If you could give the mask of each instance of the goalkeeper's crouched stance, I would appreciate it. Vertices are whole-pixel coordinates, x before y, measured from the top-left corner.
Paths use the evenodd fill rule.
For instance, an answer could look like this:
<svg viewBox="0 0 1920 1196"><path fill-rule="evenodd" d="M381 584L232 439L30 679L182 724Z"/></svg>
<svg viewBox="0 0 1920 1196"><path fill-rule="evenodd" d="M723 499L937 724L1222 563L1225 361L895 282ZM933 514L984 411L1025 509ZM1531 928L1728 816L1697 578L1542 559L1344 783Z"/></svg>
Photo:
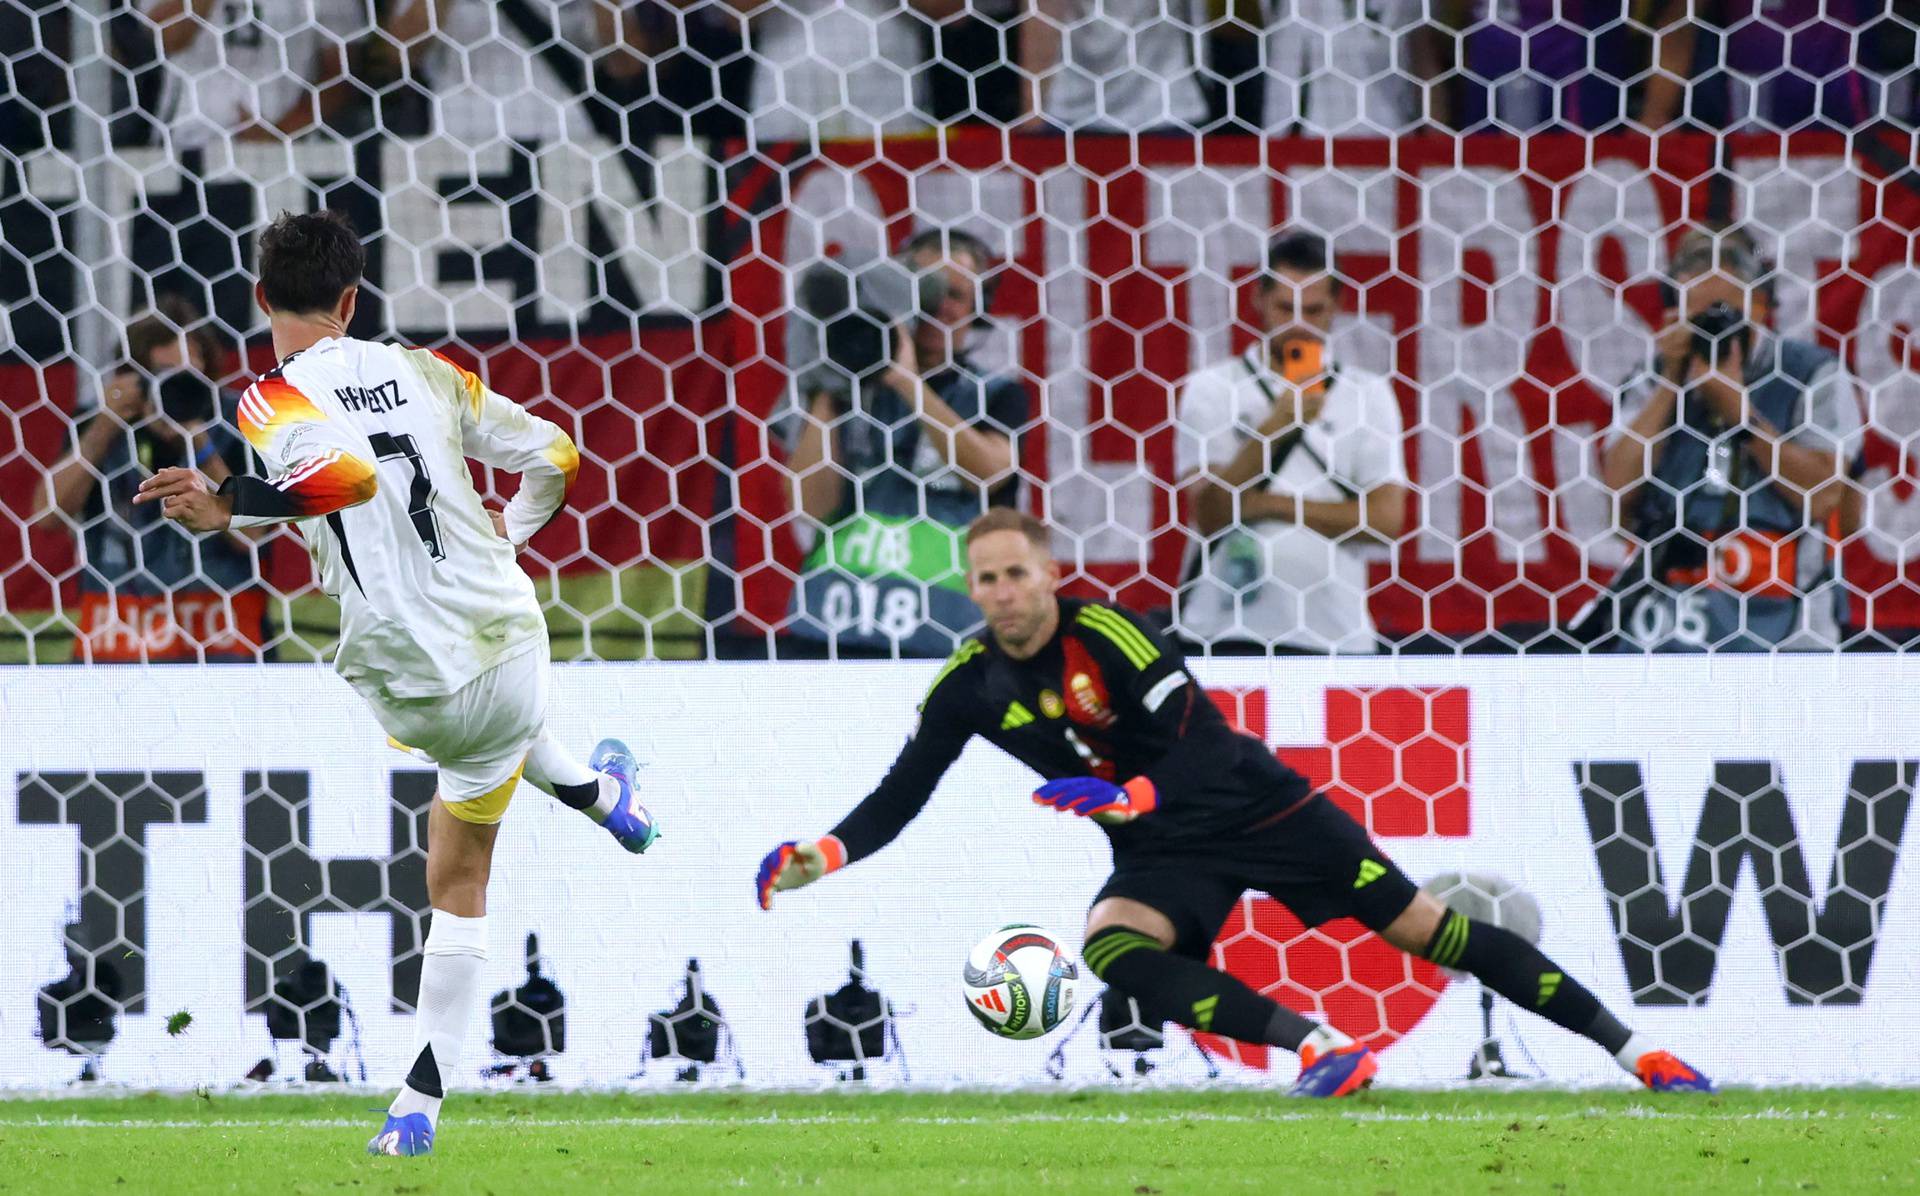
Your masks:
<svg viewBox="0 0 1920 1196"><path fill-rule="evenodd" d="M764 909L776 892L805 885L883 848L917 815L971 736L985 738L1048 778L1033 796L1036 803L1097 822L1110 838L1115 869L1090 909L1083 955L1101 980L1139 1001L1146 1017L1297 1052L1303 1063L1295 1094L1338 1097L1366 1085L1378 1069L1373 1053L1332 1027L1315 1023L1204 963L1220 929L1246 889L1268 892L1309 925L1351 916L1402 950L1478 977L1490 990L1598 1044L1649 1088L1662 1091L1712 1091L1706 1076L1633 1034L1580 983L1531 944L1502 928L1463 916L1421 891L1372 843L1363 828L1254 739L1233 729L1187 670L1179 652L1150 628L1116 607L1061 598L1043 524L1003 508L984 515L968 531L969 588L989 627L947 661L922 704L919 725L881 784L824 838L778 845L762 862L755 886Z"/></svg>

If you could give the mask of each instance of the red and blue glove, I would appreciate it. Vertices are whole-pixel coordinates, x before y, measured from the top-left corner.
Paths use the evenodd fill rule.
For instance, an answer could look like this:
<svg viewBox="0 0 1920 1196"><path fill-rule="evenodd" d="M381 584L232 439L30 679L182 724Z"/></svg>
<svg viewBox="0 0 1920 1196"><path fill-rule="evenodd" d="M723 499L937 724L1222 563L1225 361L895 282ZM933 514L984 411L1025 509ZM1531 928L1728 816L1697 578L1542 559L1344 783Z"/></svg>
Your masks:
<svg viewBox="0 0 1920 1196"><path fill-rule="evenodd" d="M1126 823L1151 812L1157 807L1157 791L1149 778L1139 775L1122 785L1092 777L1070 777L1047 782L1034 793L1033 800L1038 804L1110 825Z"/></svg>
<svg viewBox="0 0 1920 1196"><path fill-rule="evenodd" d="M764 857L759 867L756 883L756 899L763 910L770 910L774 892L801 887L845 866L847 850L837 837L830 835L820 839L806 842L788 841L779 845Z"/></svg>

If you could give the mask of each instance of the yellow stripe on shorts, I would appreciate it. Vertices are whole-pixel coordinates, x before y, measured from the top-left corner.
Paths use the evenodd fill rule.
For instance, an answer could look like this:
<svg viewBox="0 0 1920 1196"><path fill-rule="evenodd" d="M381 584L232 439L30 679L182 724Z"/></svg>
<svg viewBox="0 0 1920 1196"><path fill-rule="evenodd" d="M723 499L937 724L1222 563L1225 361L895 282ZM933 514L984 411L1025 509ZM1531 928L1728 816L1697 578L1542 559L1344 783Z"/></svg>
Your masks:
<svg viewBox="0 0 1920 1196"><path fill-rule="evenodd" d="M443 801L449 813L460 820L477 825L493 825L501 821L521 779L525 763L524 759L506 782L480 797L454 802Z"/></svg>

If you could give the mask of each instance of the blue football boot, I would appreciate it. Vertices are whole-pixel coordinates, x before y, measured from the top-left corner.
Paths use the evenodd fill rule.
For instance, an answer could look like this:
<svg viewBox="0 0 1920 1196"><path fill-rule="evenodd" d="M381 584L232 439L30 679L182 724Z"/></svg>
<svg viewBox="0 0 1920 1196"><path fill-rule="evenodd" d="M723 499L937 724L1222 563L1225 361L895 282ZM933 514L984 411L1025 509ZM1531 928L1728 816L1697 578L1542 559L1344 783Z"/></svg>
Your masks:
<svg viewBox="0 0 1920 1196"><path fill-rule="evenodd" d="M1349 1095L1370 1084L1378 1069L1377 1056L1363 1044L1355 1043L1333 1050L1317 1051L1309 1045L1301 1049L1302 1070L1290 1091L1291 1096L1310 1098L1335 1098Z"/></svg>
<svg viewBox="0 0 1920 1196"><path fill-rule="evenodd" d="M381 1130L367 1145L367 1154L374 1155L413 1157L429 1155L433 1150L435 1130L432 1122L425 1113L414 1113L401 1116L388 1115Z"/></svg>
<svg viewBox="0 0 1920 1196"><path fill-rule="evenodd" d="M640 765L631 750L619 739L607 738L599 742L589 757L588 767L616 779L622 789L619 800L602 825L629 853L643 853L660 836L656 822L637 796L637 775Z"/></svg>

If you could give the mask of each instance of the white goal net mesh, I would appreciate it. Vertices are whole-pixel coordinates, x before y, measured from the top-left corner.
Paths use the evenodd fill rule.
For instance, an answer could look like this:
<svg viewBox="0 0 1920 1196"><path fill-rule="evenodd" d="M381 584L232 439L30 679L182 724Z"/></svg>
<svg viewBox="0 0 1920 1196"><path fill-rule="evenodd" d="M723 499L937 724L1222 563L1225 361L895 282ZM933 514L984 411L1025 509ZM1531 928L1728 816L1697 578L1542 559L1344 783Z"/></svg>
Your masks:
<svg viewBox="0 0 1920 1196"><path fill-rule="evenodd" d="M768 728L808 714L807 685L847 723L845 782L743 802L739 834L689 833L715 851L649 919L742 917L719 897L770 843L837 816L887 760L928 666L838 662L942 658L975 629L957 533L990 504L1044 516L1071 592L1149 611L1198 658L1303 654L1302 671L1212 658L1200 668L1234 716L1417 859L1416 877L1495 872L1540 898L1548 929L1611 1001L1699 1011L1725 947L1761 952L1745 979L1791 1006L1860 1005L1898 859L1913 770L1897 746L1850 732L1792 764L1761 730L1887 664L1843 653L1902 651L1920 629L1920 166L1919 8L1905 0L1643 0L1630 6L1460 0L499 0L0 0L0 660L9 730L0 829L0 940L17 961L0 992L0 1057L24 1083L66 1078L62 1050L135 1081L207 1083L281 1042L277 1074L357 1075L348 1043L392 1071L418 969L427 775L391 767L362 711L326 698L332 758L297 736L256 743L238 695L166 707L164 674L117 664L323 661L339 628L296 533L190 539L130 502L140 478L168 463L243 474L254 467L228 416L274 354L252 292L257 237L279 211L341 210L365 238L369 264L352 334L435 347L569 431L583 459L568 505L524 553L561 662L741 660L740 673L687 672L682 694L579 697L573 740L641 708L694 742L764 699ZM799 1053L800 989L749 1009L804 948L766 933L635 932L649 965L586 983L609 939L527 917L497 947L507 1064L611 1083L638 1067L599 985L667 991L692 955L730 1030L710 1035L699 998L664 1021L652 1075L732 1075L778 1033L792 1050L759 1077L894 1073L898 1045L936 1039L918 1079L1037 1078L1037 1054L971 1053L949 974L994 913L933 915L922 938L876 930L890 899L913 902L904 856L825 912L807 984L833 990L846 938L867 940L870 980L932 1013L896 1019L871 1002L819 1008L857 1057L813 1066ZM1338 925L1311 932L1251 895L1216 949L1236 973L1384 1043L1448 1004L1449 978ZM1690 718L1712 675L1649 653L1750 676L1755 714L1675 764L1655 713ZM940 862L924 837L900 849L985 901L1014 873L1099 879L1082 847L1043 847L985 877ZM301 727L314 672L256 669L242 688ZM657 744L654 778L690 812L716 758ZM598 863L567 899L615 920L642 916L638 898L600 899ZM1543 832L1497 829L1528 792L1560 795ZM171 1050L173 1013L193 1013L217 1076ZM1469 777L1469 724L1505 735L1512 755ZM578 833L555 816L523 850L525 874ZM1014 913L1075 929L1082 891ZM570 1044L554 1042L554 970L575 1003ZM215 908L199 977L185 902ZM1609 750L1571 710L1648 737ZM1593 676L1638 711L1613 715L1577 691ZM1423 1064L1438 1077L1466 1058L1458 1035ZM1026 779L979 763L976 775L1018 796ZM1455 1000L1459 1033L1479 1042L1478 1010ZM1206 1066L1173 1044L1159 1073ZM1889 729L1869 687L1858 723ZM1505 689L1556 715L1530 723ZM546 963L518 962L527 929Z"/></svg>

